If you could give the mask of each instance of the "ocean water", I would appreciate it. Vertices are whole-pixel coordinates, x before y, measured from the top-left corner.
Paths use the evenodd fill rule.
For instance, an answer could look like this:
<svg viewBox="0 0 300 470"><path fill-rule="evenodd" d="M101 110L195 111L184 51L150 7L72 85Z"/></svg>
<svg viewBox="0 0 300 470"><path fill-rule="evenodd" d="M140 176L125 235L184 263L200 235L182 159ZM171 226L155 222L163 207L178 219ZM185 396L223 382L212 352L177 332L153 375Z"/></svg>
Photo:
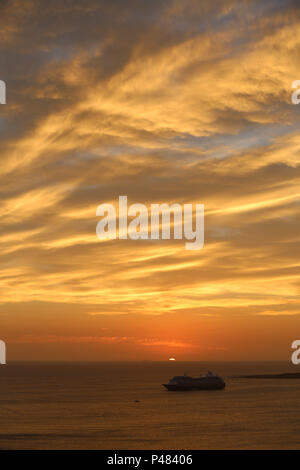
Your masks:
<svg viewBox="0 0 300 470"><path fill-rule="evenodd" d="M229 376L237 374L295 372L298 368L288 363L227 363L140 362L138 363L10 363L0 368L0 449L300 449L300 380L252 379L230 379ZM168 392L160 385L175 375L181 375L185 372L196 375L209 369L218 372L226 381L226 389L221 391Z"/></svg>

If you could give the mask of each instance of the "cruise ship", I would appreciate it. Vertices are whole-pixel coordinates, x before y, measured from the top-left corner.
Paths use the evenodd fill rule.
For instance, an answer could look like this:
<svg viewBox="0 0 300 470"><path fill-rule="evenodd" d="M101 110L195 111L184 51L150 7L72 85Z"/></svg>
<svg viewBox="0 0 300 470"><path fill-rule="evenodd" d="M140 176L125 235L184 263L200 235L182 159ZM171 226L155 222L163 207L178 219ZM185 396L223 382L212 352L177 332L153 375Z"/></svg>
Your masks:
<svg viewBox="0 0 300 470"><path fill-rule="evenodd" d="M217 390L224 389L226 384L223 379L219 376L209 371L206 375L200 375L200 377L191 377L186 375L182 376L176 376L171 379L168 383L162 385L169 391L180 391L203 390Z"/></svg>

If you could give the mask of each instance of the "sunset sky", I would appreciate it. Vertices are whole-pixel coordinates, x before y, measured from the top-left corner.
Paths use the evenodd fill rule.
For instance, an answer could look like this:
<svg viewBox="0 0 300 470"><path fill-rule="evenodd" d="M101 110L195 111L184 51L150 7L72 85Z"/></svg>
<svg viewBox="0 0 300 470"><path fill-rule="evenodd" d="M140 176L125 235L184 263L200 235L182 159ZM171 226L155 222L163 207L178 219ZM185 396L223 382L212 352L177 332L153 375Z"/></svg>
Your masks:
<svg viewBox="0 0 300 470"><path fill-rule="evenodd" d="M166 360L171 356L179 360L225 360L290 359L292 341L300 338L300 232L300 141L299 137L300 107L291 103L291 83L300 78L300 2L283 0L229 1L163 0L84 0L13 0L0 2L0 79L7 83L7 105L0 105L0 212L1 216L0 259L0 338L7 343L7 360ZM100 241L96 235L96 208L100 203L117 202L119 195L127 195L130 203L201 203L205 205L205 245L201 251L188 251L181 240L138 241L126 240Z"/></svg>

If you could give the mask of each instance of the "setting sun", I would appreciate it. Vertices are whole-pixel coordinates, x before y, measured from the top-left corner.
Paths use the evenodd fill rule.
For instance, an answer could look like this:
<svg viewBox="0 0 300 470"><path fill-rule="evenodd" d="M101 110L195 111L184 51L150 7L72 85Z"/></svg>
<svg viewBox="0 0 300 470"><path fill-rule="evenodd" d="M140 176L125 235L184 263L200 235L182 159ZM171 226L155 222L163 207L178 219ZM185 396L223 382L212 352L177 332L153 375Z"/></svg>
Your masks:
<svg viewBox="0 0 300 470"><path fill-rule="evenodd" d="M177 360L173 357L169 358L169 361L175 361Z"/></svg>

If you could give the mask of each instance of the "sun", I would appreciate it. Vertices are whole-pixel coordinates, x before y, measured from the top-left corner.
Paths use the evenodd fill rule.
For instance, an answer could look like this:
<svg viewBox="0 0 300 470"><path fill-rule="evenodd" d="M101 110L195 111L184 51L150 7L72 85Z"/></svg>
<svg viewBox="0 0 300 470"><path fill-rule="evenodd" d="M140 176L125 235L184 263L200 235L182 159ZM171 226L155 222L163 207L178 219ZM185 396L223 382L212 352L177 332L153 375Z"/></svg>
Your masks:
<svg viewBox="0 0 300 470"><path fill-rule="evenodd" d="M173 357L171 357L170 356L169 361L175 361L177 360Z"/></svg>

